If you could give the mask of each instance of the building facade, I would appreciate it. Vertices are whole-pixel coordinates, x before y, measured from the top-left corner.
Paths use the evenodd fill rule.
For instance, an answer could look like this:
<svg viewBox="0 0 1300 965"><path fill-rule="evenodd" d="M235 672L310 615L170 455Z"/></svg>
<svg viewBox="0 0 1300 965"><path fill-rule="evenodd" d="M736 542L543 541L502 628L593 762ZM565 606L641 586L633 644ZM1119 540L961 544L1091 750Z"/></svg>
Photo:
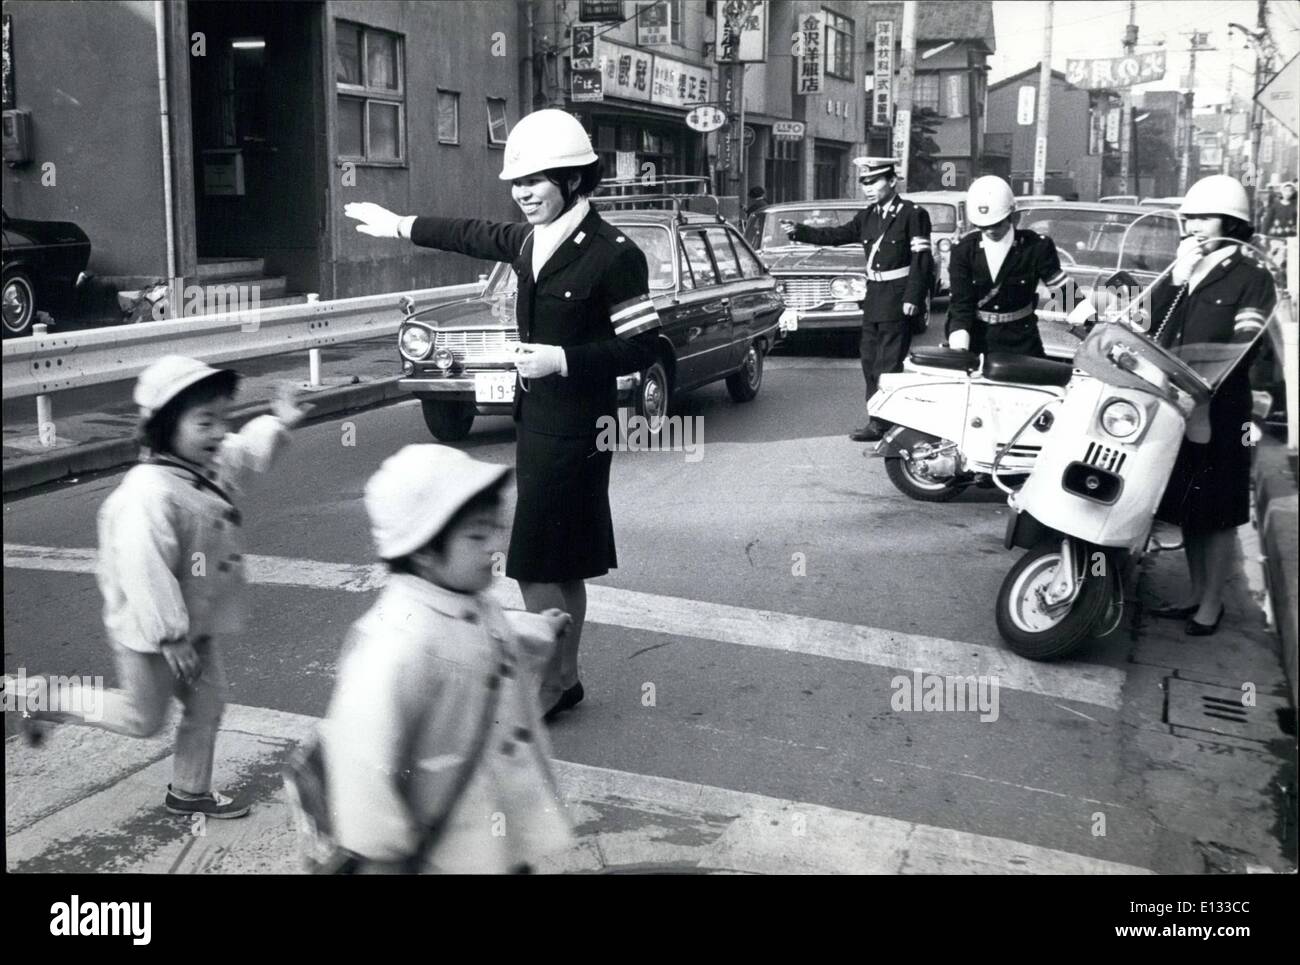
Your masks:
<svg viewBox="0 0 1300 965"><path fill-rule="evenodd" d="M357 233L341 211L348 201L370 200L396 210L511 218L518 214L498 178L505 135L520 113L519 10L513 3L377 3L350 0L292 3L186 1L97 4L14 0L5 4L12 46L16 107L31 111L33 161L4 170L5 211L13 217L76 221L92 239L91 271L123 288L163 278L197 279L203 264L237 261L257 262L263 275L281 280L285 292L316 292L328 298L473 280L482 265L454 255L384 245ZM167 77L159 83L159 48Z"/></svg>

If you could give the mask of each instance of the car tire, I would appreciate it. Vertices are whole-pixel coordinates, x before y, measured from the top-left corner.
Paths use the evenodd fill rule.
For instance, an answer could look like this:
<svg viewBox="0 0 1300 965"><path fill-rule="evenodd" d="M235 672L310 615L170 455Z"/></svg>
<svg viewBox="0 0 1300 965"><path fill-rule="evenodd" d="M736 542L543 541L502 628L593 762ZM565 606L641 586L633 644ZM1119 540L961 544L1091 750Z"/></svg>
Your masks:
<svg viewBox="0 0 1300 965"><path fill-rule="evenodd" d="M464 440L469 434L476 416L476 408L473 403L463 402L448 402L429 399L421 399L422 412L426 426L433 436L442 442L452 442Z"/></svg>
<svg viewBox="0 0 1300 965"><path fill-rule="evenodd" d="M733 401L740 403L752 401L758 394L762 384L764 364L764 355L761 344L751 343L748 347L741 369L727 377L725 383L728 392Z"/></svg>
<svg viewBox="0 0 1300 965"><path fill-rule="evenodd" d="M3 337L22 337L30 334L36 310L36 296L34 286L28 273L21 270L5 271L3 278Z"/></svg>
<svg viewBox="0 0 1300 965"><path fill-rule="evenodd" d="M657 361L642 372L640 383L636 389L635 402L635 414L646 420L650 432L653 436L660 431L669 414L671 402L671 389L666 370L662 362Z"/></svg>

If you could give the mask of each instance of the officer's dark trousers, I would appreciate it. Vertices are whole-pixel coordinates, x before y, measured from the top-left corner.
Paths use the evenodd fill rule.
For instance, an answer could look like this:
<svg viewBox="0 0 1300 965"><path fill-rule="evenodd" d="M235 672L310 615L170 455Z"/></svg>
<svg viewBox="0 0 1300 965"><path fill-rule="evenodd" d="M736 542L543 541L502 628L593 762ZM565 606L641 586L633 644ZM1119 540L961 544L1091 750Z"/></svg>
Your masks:
<svg viewBox="0 0 1300 965"><path fill-rule="evenodd" d="M888 322L863 322L860 349L861 360L866 386L866 399L870 399L878 387L880 374L902 371L902 366L910 348L911 334L910 323L904 319Z"/></svg>

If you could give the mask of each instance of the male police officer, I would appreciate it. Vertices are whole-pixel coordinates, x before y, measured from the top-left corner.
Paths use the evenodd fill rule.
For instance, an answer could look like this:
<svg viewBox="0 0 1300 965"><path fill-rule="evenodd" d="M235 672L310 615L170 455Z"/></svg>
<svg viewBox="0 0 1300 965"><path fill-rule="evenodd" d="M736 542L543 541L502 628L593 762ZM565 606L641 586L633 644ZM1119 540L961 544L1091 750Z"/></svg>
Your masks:
<svg viewBox="0 0 1300 965"><path fill-rule="evenodd" d="M1015 198L1009 185L999 177L987 176L973 180L967 194L967 218L979 229L966 235L951 251L949 265L951 291L948 322L949 346L978 353L997 352L1046 357L1037 322L1038 283L1042 281L1075 323L1091 315L1094 310L1061 267L1054 242L1048 237L1016 228Z"/></svg>
<svg viewBox="0 0 1300 965"><path fill-rule="evenodd" d="M868 400L876 391L881 374L900 371L910 345L913 321L925 310L935 271L930 242L931 223L926 210L897 196L896 158L860 157L853 162L859 166L859 182L869 206L847 223L836 227L814 228L783 220L782 227L792 240L819 245L840 245L861 242L866 254L866 294L861 304L863 319L860 352ZM886 427L874 419L870 419L849 435L855 442L880 440Z"/></svg>

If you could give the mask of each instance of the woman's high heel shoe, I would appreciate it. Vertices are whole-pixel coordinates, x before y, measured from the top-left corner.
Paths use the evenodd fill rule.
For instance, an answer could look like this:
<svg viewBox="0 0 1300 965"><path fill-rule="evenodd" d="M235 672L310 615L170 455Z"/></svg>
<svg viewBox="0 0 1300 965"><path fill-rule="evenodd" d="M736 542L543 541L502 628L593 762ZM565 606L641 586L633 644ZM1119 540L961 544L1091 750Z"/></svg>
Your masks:
<svg viewBox="0 0 1300 965"><path fill-rule="evenodd" d="M1213 624L1208 625L1200 623L1194 617L1188 620L1185 626L1185 634L1191 636L1206 636L1214 634L1217 630L1224 614L1226 607L1221 605L1220 611Z"/></svg>
<svg viewBox="0 0 1300 965"><path fill-rule="evenodd" d="M583 687L580 681L563 692L558 700L543 716L543 720L548 723L552 722L558 714L575 706L584 699Z"/></svg>

